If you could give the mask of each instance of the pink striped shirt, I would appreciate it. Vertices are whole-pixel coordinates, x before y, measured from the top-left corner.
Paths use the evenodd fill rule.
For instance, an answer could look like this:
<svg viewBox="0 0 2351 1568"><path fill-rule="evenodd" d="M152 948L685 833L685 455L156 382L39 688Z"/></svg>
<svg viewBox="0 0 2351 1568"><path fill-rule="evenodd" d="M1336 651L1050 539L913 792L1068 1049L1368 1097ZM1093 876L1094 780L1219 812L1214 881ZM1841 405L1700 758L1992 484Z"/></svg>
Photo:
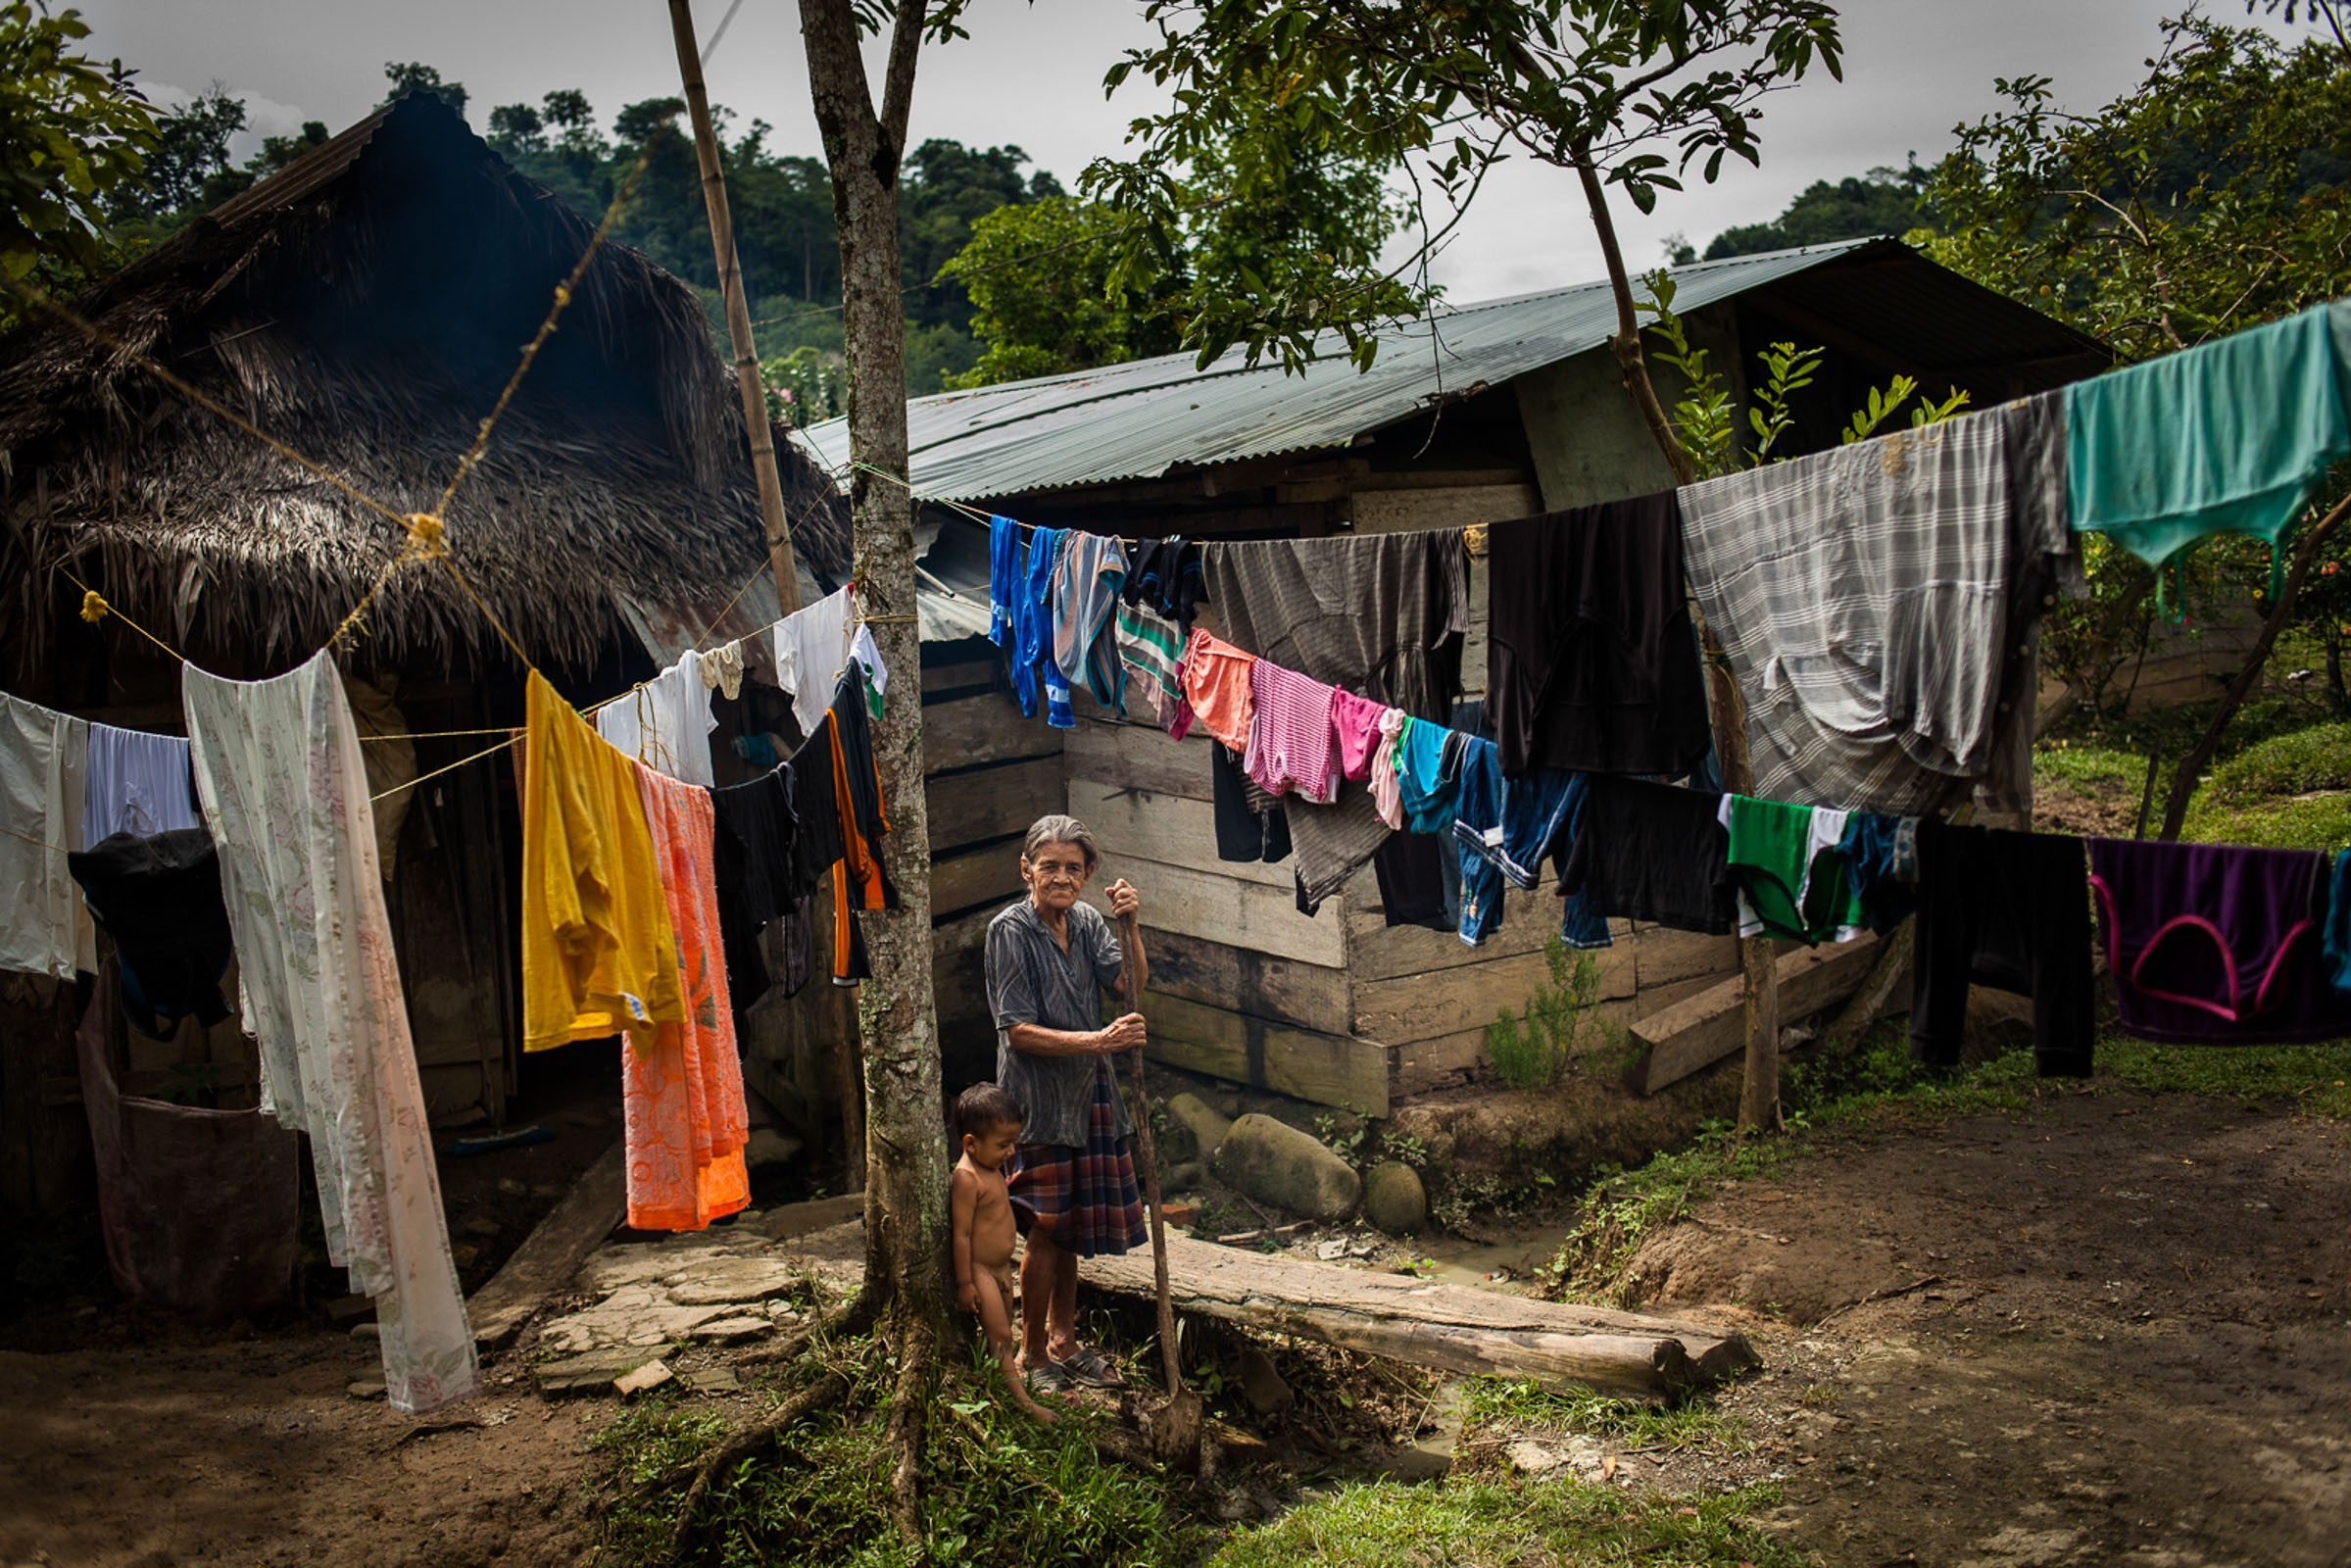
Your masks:
<svg viewBox="0 0 2351 1568"><path fill-rule="evenodd" d="M1251 717L1245 760L1246 772L1269 794L1279 797L1295 788L1301 799L1319 805L1336 801L1340 777L1333 723L1334 687L1259 659L1250 668Z"/></svg>

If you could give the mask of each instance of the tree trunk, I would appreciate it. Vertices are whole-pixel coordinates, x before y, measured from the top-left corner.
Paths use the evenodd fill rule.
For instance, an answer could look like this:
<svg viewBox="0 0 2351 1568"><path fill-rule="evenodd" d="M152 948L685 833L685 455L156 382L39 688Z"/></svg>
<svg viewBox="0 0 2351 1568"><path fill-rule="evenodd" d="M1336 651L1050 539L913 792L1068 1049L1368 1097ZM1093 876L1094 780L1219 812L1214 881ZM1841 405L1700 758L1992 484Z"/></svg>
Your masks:
<svg viewBox="0 0 2351 1568"><path fill-rule="evenodd" d="M2258 686L2277 638L2290 619L2299 590L2320 551L2351 507L2348 497L2303 533L2281 590L2242 668L2225 691L2220 706L2203 735L2183 758L2174 775L2159 838L2165 842L2177 842L2199 778L2214 757L2231 719Z"/></svg>
<svg viewBox="0 0 2351 1568"><path fill-rule="evenodd" d="M913 1485L924 1441L923 1425L947 1326L949 1171L929 937L931 925L911 496L907 488L907 424L896 192L926 0L901 0L896 13L881 110L873 109L851 0L802 0L801 13L812 100L832 178L841 255L857 604L896 680L873 738L888 831L880 853L901 906L861 915L872 970L859 999L866 1096L866 1296L887 1298L896 1329L902 1364L890 1426L902 1457L895 1475L901 1530L915 1530Z"/></svg>
<svg viewBox="0 0 2351 1568"><path fill-rule="evenodd" d="M2155 573L2142 570L2127 590L2101 612L2081 666L2093 668L2099 657L2137 617L2142 605L2155 586ZM2087 681L2079 668L2061 672L2065 689L2040 710L2037 722L2040 732L2045 735L2066 719L2078 708L2088 705L2090 695Z"/></svg>
<svg viewBox="0 0 2351 1568"><path fill-rule="evenodd" d="M1650 381L1640 340L1638 314L1600 177L1588 149L1580 149L1576 167L1603 254L1618 318L1618 332L1609 340L1625 385L1680 485L1695 482L1695 469ZM1738 1128L1741 1134L1780 1125L1777 968L1769 939L1757 936L1739 940L1746 1056ZM1717 759L1726 791L1744 795L1752 790L1740 696L1721 646L1701 615L1699 629L1710 677L1710 707Z"/></svg>

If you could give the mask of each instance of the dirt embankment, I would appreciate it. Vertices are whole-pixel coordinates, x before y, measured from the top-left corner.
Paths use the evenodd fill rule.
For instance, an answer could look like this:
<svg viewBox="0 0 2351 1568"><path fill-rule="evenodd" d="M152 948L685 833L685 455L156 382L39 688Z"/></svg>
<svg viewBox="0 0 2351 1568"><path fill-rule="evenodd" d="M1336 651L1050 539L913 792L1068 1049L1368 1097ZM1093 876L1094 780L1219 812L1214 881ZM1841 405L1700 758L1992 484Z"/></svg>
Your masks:
<svg viewBox="0 0 2351 1568"><path fill-rule="evenodd" d="M1731 1187L1641 1249L1632 1275L1644 1303L1740 1303L1753 1311L1767 1372L1725 1397L1764 1445L1736 1480L1782 1474L1787 1502L1772 1524L1830 1564L1934 1563L2001 1568L2063 1564L2264 1565L2316 1568L2351 1563L2351 1152L2340 1124L2246 1111L2228 1102L2182 1097L2070 1093L2023 1116L1979 1116L1841 1148L1776 1180Z"/></svg>

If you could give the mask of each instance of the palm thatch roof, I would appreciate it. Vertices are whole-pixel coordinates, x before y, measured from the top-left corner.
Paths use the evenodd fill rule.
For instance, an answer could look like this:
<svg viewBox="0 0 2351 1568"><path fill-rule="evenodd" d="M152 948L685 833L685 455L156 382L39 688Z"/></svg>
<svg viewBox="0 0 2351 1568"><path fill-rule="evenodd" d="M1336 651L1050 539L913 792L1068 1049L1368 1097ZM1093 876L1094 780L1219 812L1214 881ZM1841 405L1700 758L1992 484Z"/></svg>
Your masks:
<svg viewBox="0 0 2351 1568"><path fill-rule="evenodd" d="M401 98L203 218L77 301L80 314L399 514L431 510L593 229L546 189L515 174L436 97ZM408 541L400 527L65 323L44 319L0 343L0 621L38 649L68 565L135 618L220 668L282 667L319 646ZM618 624L614 599L726 601L766 560L738 395L692 289L634 250L606 242L445 520L452 557L536 662L584 667ZM400 570L368 610L366 648L375 662L453 664L496 636L446 570L415 562ZM775 442L799 553L808 565L838 570L848 551L838 491L779 433Z"/></svg>

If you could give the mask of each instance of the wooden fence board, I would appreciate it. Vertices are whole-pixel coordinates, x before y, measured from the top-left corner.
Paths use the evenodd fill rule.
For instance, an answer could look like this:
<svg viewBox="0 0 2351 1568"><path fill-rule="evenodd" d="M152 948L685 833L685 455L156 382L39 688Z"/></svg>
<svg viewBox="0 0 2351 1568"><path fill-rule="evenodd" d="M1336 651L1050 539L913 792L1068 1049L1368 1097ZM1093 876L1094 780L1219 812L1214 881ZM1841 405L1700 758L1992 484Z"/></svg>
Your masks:
<svg viewBox="0 0 2351 1568"><path fill-rule="evenodd" d="M1115 869L1134 884L1143 898L1143 918L1156 928L1333 968L1342 967L1347 959L1344 926L1335 909L1313 918L1298 912L1293 886L1272 887L1210 871L1128 858Z"/></svg>
<svg viewBox="0 0 2351 1568"><path fill-rule="evenodd" d="M925 774L993 761L1060 755L1065 732L1049 727L1041 717L1025 719L1009 697L994 694L979 694L924 707L922 716Z"/></svg>
<svg viewBox="0 0 2351 1568"><path fill-rule="evenodd" d="M1647 1054L1629 1071L1626 1081L1640 1093L1651 1094L1741 1050L1745 1038L1739 981L1734 977L1635 1023L1633 1036L1649 1047ZM1798 949L1780 957L1778 967L1781 1021L1788 1024L1838 1000L1867 975L1877 956L1878 939L1866 934L1854 940L1816 949Z"/></svg>

